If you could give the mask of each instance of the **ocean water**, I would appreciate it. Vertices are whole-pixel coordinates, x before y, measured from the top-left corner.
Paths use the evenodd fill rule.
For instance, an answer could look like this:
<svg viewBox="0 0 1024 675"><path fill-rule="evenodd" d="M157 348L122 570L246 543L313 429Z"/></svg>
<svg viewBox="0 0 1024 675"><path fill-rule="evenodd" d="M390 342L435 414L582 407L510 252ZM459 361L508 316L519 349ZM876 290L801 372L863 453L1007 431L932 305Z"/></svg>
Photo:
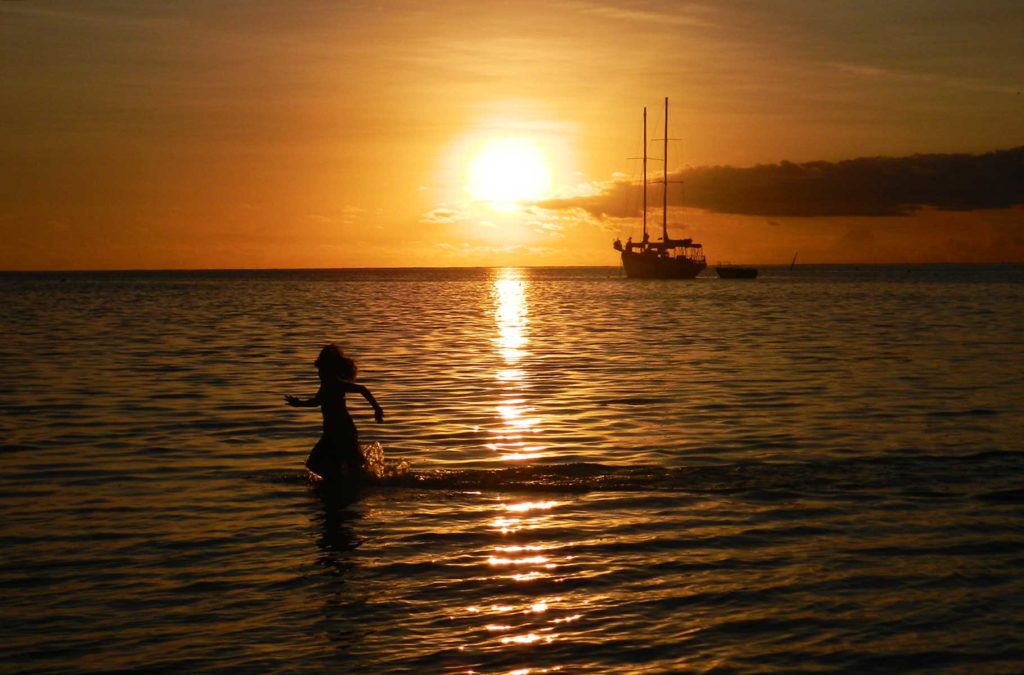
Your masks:
<svg viewBox="0 0 1024 675"><path fill-rule="evenodd" d="M0 274L0 670L16 672L109 670L344 672L1021 672L1024 659L1024 266L766 267L758 280L628 281L612 268ZM309 483L301 464L319 435L319 412L285 407L281 395L316 391L315 354L328 341L338 341L360 362L360 377L385 407L386 424L376 426L363 400L350 400L364 442L383 447L390 473L355 496L324 494Z"/></svg>

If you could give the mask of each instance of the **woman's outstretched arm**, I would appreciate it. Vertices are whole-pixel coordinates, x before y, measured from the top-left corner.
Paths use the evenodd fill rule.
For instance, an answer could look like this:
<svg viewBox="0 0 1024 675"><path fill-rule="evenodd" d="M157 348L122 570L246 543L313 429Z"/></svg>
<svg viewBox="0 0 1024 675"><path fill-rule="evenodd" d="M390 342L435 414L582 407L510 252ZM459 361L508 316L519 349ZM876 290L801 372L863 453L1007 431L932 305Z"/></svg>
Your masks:
<svg viewBox="0 0 1024 675"><path fill-rule="evenodd" d="M361 394L373 408L376 422L383 423L383 410L369 390L363 385L352 383L346 383L345 387L346 391L355 392Z"/></svg>
<svg viewBox="0 0 1024 675"><path fill-rule="evenodd" d="M316 407L320 405L319 392L308 399L303 400L291 395L285 395L284 398L287 404L293 407Z"/></svg>

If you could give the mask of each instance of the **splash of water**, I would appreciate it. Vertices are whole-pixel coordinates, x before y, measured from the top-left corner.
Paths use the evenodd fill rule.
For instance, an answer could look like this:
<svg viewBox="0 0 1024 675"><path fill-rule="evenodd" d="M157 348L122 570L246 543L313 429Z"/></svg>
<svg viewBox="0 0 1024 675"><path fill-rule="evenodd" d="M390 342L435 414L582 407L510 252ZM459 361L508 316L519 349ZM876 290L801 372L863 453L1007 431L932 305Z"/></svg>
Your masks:
<svg viewBox="0 0 1024 675"><path fill-rule="evenodd" d="M390 460L385 458L383 446L378 442L360 444L364 459L364 466L366 471L374 480L381 482L400 479L410 471L410 463L403 459Z"/></svg>

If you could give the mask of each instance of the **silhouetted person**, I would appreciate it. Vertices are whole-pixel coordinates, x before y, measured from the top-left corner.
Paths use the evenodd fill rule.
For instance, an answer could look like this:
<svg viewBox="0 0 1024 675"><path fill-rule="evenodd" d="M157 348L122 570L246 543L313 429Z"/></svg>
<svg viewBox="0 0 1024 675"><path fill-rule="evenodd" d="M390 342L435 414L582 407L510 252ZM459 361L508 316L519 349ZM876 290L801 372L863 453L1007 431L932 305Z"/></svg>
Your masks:
<svg viewBox="0 0 1024 675"><path fill-rule="evenodd" d="M305 400L292 396L284 396L287 404L294 407L320 407L323 418L323 434L306 460L306 467L326 481L336 482L344 478L356 481L361 477L364 469L364 458L359 445L356 427L346 407L345 395L349 392L359 393L373 406L376 422L383 423L383 410L367 388L354 382L357 371L356 363L344 353L335 343L323 347L315 362L320 380L320 387L316 394Z"/></svg>

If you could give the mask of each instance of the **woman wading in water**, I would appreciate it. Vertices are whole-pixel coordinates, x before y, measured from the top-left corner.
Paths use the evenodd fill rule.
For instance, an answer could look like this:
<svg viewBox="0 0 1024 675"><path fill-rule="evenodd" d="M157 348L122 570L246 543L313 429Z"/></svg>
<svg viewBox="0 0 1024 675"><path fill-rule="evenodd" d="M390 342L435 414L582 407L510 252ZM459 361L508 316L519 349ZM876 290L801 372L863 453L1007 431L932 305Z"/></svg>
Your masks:
<svg viewBox="0 0 1024 675"><path fill-rule="evenodd" d="M364 471L364 457L359 445L357 429L347 409L345 398L347 392L359 393L372 405L377 423L383 423L383 410L367 388L354 382L357 371L356 363L335 344L324 346L315 362L320 380L320 387L316 394L305 400L292 396L284 396L287 404L294 407L320 407L323 418L323 431L321 437L306 460L306 467L326 481L336 482L344 478L357 483Z"/></svg>

